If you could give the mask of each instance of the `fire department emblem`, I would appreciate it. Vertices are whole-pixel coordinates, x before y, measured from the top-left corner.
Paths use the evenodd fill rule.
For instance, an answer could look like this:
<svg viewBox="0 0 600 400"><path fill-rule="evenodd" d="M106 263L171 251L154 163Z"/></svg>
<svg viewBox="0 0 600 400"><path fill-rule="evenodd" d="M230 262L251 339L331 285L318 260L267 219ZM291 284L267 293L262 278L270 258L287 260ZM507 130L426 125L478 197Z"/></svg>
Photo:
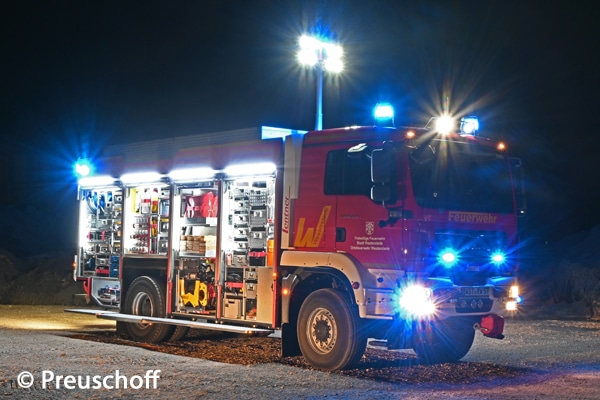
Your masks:
<svg viewBox="0 0 600 400"><path fill-rule="evenodd" d="M367 221L365 224L365 231L367 235L371 235L374 233L374 229L375 225L374 221Z"/></svg>

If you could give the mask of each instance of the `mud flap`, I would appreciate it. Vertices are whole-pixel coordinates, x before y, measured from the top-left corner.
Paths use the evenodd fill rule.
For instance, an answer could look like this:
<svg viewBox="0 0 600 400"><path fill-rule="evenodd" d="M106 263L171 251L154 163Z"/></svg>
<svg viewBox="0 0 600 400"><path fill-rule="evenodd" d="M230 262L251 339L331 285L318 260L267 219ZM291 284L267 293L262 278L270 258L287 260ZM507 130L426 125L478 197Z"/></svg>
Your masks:
<svg viewBox="0 0 600 400"><path fill-rule="evenodd" d="M301 355L297 334L297 329L295 324L284 323L281 328L281 356L283 357L296 356Z"/></svg>

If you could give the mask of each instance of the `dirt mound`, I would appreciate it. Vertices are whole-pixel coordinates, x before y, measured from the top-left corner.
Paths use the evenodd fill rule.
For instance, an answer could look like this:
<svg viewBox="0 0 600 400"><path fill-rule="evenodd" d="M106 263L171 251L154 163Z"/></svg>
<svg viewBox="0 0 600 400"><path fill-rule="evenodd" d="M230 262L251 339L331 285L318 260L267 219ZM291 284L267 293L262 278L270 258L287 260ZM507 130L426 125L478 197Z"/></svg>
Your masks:
<svg viewBox="0 0 600 400"><path fill-rule="evenodd" d="M13 279L19 275L19 271L18 260L10 253L4 250L0 250L0 293L3 293L10 284Z"/></svg>
<svg viewBox="0 0 600 400"><path fill-rule="evenodd" d="M28 258L24 260L17 260L6 252L0 250L0 304L59 305L71 305L80 304L81 300L74 295L84 293L81 284L73 280L72 255L64 254L43 255Z"/></svg>

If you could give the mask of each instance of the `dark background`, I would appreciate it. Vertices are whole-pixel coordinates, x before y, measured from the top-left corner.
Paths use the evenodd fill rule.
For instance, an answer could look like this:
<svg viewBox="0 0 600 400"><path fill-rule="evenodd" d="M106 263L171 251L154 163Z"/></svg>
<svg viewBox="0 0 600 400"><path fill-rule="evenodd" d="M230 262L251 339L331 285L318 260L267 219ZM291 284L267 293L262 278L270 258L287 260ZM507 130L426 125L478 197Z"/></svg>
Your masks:
<svg viewBox="0 0 600 400"><path fill-rule="evenodd" d="M297 65L295 54L300 33L326 34L344 47L346 68L342 76L324 76L324 128L360 124L372 124L371 111L375 103L388 100L396 107L396 124L423 125L446 106L456 115L475 114L481 118L482 135L507 141L510 153L523 159L527 174L528 216L522 220L522 238L533 241L547 241L588 230L600 224L598 170L596 117L599 109L599 8L588 2L502 1L294 0L102 1L24 1L4 5L1 13L0 182L5 193L0 196L0 247L18 254L33 254L54 249L71 251L76 247L75 216L76 185L71 165L80 156L95 156L104 145L264 125L301 129L313 129L315 114L315 73Z"/></svg>

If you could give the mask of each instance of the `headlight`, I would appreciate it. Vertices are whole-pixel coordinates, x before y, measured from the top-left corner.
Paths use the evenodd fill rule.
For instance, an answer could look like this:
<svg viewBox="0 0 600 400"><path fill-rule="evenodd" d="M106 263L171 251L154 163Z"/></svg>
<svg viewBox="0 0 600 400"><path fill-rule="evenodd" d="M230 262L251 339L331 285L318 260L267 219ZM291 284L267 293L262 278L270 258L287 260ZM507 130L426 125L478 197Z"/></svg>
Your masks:
<svg viewBox="0 0 600 400"><path fill-rule="evenodd" d="M505 309L508 311L516 311L518 307L518 305L521 301L522 300L520 296L519 295L519 286L515 285L514 285L510 287L509 292L509 299L505 304Z"/></svg>
<svg viewBox="0 0 600 400"><path fill-rule="evenodd" d="M402 290L399 301L399 304L402 310L410 314L417 316L424 316L433 314L435 311L435 304L433 300L433 293L431 289L418 285L413 285Z"/></svg>

